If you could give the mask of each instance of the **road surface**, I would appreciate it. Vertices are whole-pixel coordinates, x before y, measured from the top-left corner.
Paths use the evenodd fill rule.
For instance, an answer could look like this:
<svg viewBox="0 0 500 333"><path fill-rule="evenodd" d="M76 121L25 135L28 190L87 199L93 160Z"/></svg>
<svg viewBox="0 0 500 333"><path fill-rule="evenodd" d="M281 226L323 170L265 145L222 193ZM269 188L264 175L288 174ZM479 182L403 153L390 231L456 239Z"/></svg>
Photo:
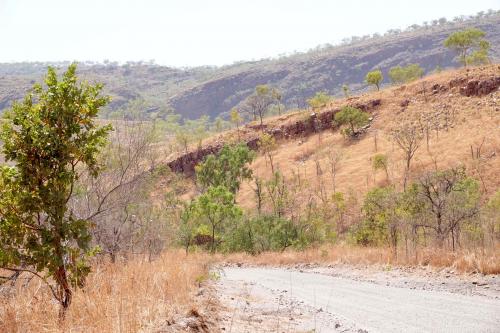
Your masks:
<svg viewBox="0 0 500 333"><path fill-rule="evenodd" d="M463 295L440 290L423 290L410 287L394 286L290 269L266 268L248 268L226 267L222 271L220 280L217 284L217 291L222 304L226 306L222 327L225 332L243 333L248 332L500 332L500 299L496 297L489 297L474 295Z"/></svg>

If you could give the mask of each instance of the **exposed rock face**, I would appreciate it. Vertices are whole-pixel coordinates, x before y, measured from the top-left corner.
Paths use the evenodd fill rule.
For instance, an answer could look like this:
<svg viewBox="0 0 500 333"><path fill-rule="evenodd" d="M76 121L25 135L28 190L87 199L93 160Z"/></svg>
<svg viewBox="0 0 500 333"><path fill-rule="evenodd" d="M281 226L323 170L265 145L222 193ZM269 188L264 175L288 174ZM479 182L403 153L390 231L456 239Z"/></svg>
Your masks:
<svg viewBox="0 0 500 333"><path fill-rule="evenodd" d="M460 94L466 96L483 96L491 93L497 90L500 86L500 76L492 78L483 80L471 80L466 83L466 85L460 88Z"/></svg>
<svg viewBox="0 0 500 333"><path fill-rule="evenodd" d="M268 128L264 124L264 131L272 136L277 140L289 139L311 135L311 134L331 128L334 116L341 109L334 109L316 113L312 113L303 119L274 128ZM205 157L211 154L216 154L223 148L224 142L219 142L213 145L206 146L196 150L188 152L167 163L172 171L178 173L193 174L196 165L202 161ZM356 103L351 105L366 112L370 112L382 103L380 99L376 99L365 103ZM253 150L257 150L258 146L259 138L256 133L255 136L245 140L246 145ZM255 127L247 126L257 131Z"/></svg>

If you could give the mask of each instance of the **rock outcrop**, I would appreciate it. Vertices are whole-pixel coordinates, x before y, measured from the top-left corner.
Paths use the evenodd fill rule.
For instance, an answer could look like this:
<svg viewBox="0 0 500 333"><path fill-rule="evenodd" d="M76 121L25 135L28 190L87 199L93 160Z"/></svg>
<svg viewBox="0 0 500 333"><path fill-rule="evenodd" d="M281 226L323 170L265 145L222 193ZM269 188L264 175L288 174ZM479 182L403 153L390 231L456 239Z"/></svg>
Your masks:
<svg viewBox="0 0 500 333"><path fill-rule="evenodd" d="M312 113L302 119L276 127L268 128L264 125L264 132L270 134L277 140L286 140L310 135L317 132L332 128L334 115L340 111L340 107L336 109L328 110L318 113ZM189 175L193 173L196 165L202 161L205 157L211 154L216 154L223 148L224 142L217 142L217 143L194 150L181 155L166 164L173 172L182 173ZM382 103L380 99L375 99L364 103L353 103L352 106L367 112L371 112ZM245 139L246 145L253 150L257 150L259 139L257 132L251 137ZM260 128L260 124L258 129L251 126L246 126L256 131Z"/></svg>
<svg viewBox="0 0 500 333"><path fill-rule="evenodd" d="M499 76L488 79L482 80L471 80L466 83L465 86L460 87L460 94L466 96L483 96L491 93L497 90L500 86L500 76Z"/></svg>

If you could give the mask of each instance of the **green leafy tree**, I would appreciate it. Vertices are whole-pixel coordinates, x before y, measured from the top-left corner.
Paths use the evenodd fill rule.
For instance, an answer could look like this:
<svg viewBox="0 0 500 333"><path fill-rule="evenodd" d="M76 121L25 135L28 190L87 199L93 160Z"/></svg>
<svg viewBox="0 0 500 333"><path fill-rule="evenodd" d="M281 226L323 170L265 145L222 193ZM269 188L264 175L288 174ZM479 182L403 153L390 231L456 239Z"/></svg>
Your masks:
<svg viewBox="0 0 500 333"><path fill-rule="evenodd" d="M342 88L345 98L348 98L350 94L350 89L348 85L346 84L344 84L343 83Z"/></svg>
<svg viewBox="0 0 500 333"><path fill-rule="evenodd" d="M496 192L490 199L485 206L482 212L482 217L485 222L484 225L488 234L491 236L491 244L495 244L496 241L500 240L500 190L497 190Z"/></svg>
<svg viewBox="0 0 500 333"><path fill-rule="evenodd" d="M444 42L444 46L455 51L457 53L459 61L465 67L472 62L475 62L487 58L487 53L490 47L489 43L484 38L485 32L476 28L470 28L451 34Z"/></svg>
<svg viewBox="0 0 500 333"><path fill-rule="evenodd" d="M397 248L399 232L399 226L401 219L400 205L401 195L391 186L388 187L376 188L367 193L363 205L364 220L358 228L355 234L356 241L361 244L366 245L381 245L385 243L389 243L393 249L394 253L397 254Z"/></svg>
<svg viewBox="0 0 500 333"><path fill-rule="evenodd" d="M189 247L192 245L195 235L196 227L198 226L195 208L194 202L193 202L183 205L182 210L179 217L179 227L178 234L180 243L184 248L187 255L189 251Z"/></svg>
<svg viewBox="0 0 500 333"><path fill-rule="evenodd" d="M208 155L204 162L195 167L197 182L205 189L212 187L223 186L229 190L232 194L236 194L239 189L241 182L252 177L252 171L248 165L255 159L255 154L244 144L240 144L233 146L224 146L218 155Z"/></svg>
<svg viewBox="0 0 500 333"><path fill-rule="evenodd" d="M394 84L400 84L407 83L413 81L422 77L425 71L417 64L411 64L405 67L398 66L392 67L389 71L389 76L391 80Z"/></svg>
<svg viewBox="0 0 500 333"><path fill-rule="evenodd" d="M383 154L377 154L373 156L372 161L372 166L375 171L378 170L384 170L386 175L386 179L388 179L389 178L388 173L388 159L387 155Z"/></svg>
<svg viewBox="0 0 500 333"><path fill-rule="evenodd" d="M238 140L240 137L240 133L239 126L242 121L242 119L238 111L238 109L234 108L230 110L230 119L231 121L236 127L238 135Z"/></svg>
<svg viewBox="0 0 500 333"><path fill-rule="evenodd" d="M418 188L418 198L425 207L424 212L429 215L428 218L422 218L422 226L435 231L436 236L439 246L442 247L446 238L451 234L453 251L455 248L455 243L462 225L479 213L479 200L480 198L479 185L475 180L467 176L463 167L459 167L446 170L427 173L421 176L417 184Z"/></svg>
<svg viewBox="0 0 500 333"><path fill-rule="evenodd" d="M332 99L332 97L322 90L321 92L316 92L315 96L307 100L307 102L312 109L315 110L323 107L327 105Z"/></svg>
<svg viewBox="0 0 500 333"><path fill-rule="evenodd" d="M201 223L207 222L210 227L211 233L211 252L214 253L216 249L216 233L222 233L224 228L225 223L231 220L235 220L242 215L241 209L234 204L234 195L223 186L218 186L216 187L209 187L206 192L199 196L194 203L194 208L197 216Z"/></svg>
<svg viewBox="0 0 500 333"><path fill-rule="evenodd" d="M274 175L274 165L273 160L274 154L277 148L278 147L275 139L272 135L267 133L263 133L260 137L259 140L258 145L260 149L266 156L270 163L271 169L271 171Z"/></svg>
<svg viewBox="0 0 500 333"><path fill-rule="evenodd" d="M339 125L348 125L344 132L348 136L355 136L357 129L368 124L369 122L369 114L359 109L349 106L344 106L341 111L335 114L334 118L335 122Z"/></svg>
<svg viewBox="0 0 500 333"><path fill-rule="evenodd" d="M90 268L85 259L94 252L90 245L90 223L87 219L76 216L69 205L80 171L86 168L94 178L100 170L97 158L100 149L105 145L110 126L99 127L95 121L99 110L108 103L109 98L101 96L102 85L90 85L77 82L76 65L72 64L59 80L55 70L49 67L45 80L46 88L39 84L34 85L32 93L26 96L23 102L15 104L7 114L0 136L3 143L3 153L7 161L12 161L14 166L1 166L0 194L0 268L16 272L28 272L39 277L46 283L61 306L61 317L70 305L74 288L83 286Z"/></svg>
<svg viewBox="0 0 500 333"><path fill-rule="evenodd" d="M488 54L490 47L490 45L488 41L484 40L480 41L478 49L470 54L466 59L466 63L472 65L476 65L487 64L490 62L489 59Z"/></svg>
<svg viewBox="0 0 500 333"><path fill-rule="evenodd" d="M380 90L380 85L383 80L383 75L381 71L382 70L375 70L367 73L365 80L368 84L376 86L377 90Z"/></svg>
<svg viewBox="0 0 500 333"><path fill-rule="evenodd" d="M256 120L258 115L261 127L263 126L263 120L264 116L268 111L270 107L278 102L277 97L279 96L275 93L275 89L270 88L268 85L259 85L255 87L255 92L246 99L244 103L243 107L253 113L253 120Z"/></svg>
<svg viewBox="0 0 500 333"><path fill-rule="evenodd" d="M275 106L279 115L281 115L282 109L283 111L284 105L282 104L283 94L279 90L274 88L273 90L272 88L271 94L274 100L276 101Z"/></svg>

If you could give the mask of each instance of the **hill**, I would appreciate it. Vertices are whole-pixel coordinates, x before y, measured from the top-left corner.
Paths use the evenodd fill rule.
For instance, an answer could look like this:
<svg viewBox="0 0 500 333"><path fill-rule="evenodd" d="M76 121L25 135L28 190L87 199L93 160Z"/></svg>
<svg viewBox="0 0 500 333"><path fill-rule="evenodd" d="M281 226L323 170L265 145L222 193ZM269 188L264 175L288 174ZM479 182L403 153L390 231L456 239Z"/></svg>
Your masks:
<svg viewBox="0 0 500 333"><path fill-rule="evenodd" d="M404 169L402 152L391 138L391 130L407 120L417 121L428 130L414 158L411 175L415 177L426 171L464 165L470 174L482 182L482 192L489 196L500 187L500 161L498 154L500 147L500 137L497 130L500 123L500 65L490 66L453 70L431 75L407 85L396 86L376 92L368 92L356 97L337 99L321 110L312 113L306 110L266 119L263 130L256 122L247 124L239 131L229 131L207 140L202 148L195 148L186 154L169 157L166 162L173 171L191 174L195 165L207 155L218 151L224 144L242 140L251 148L257 149L259 138L263 131L275 137L278 146L272 152L274 167L282 172L287 182L295 182L298 176L305 184L299 196L304 203L321 195L329 196L334 188L355 198L359 198L370 189L387 183L402 184ZM371 114L372 122L356 140L346 140L337 128L332 127L333 115L347 105L351 105L365 110ZM261 179L271 179L272 173L267 155L260 154L252 165L254 175ZM239 193L238 202L250 209L254 208L255 184L243 184ZM372 159L375 154L384 154L389 158L387 176L372 169ZM333 159L338 159L334 180L331 172Z"/></svg>
<svg viewBox="0 0 500 333"><path fill-rule="evenodd" d="M227 116L227 112L249 95L257 84L270 84L282 90L284 104L289 108L304 108L306 99L318 91L326 91L334 95L339 95L343 84L348 84L353 92L365 91L367 86L363 83L365 72L380 67L385 74L390 67L418 62L428 74L437 67L445 68L455 66L454 55L443 48L442 42L451 32L471 26L484 30L492 46L491 55L493 60L500 59L500 13L492 12L487 15L479 15L465 20L460 18L452 22L434 20L431 25L413 26L404 31L392 30L383 35L354 37L337 46L319 47L315 50L274 59L238 63L222 67L171 68L143 62L132 62L122 65L111 62L101 64L89 62L80 64L79 76L90 81L103 82L106 90L114 99L102 117L123 113L126 108L135 108L145 119L161 116L173 108L185 118L195 119L208 114L212 119L219 115ZM0 64L0 111L8 107L13 101L21 98L34 82L38 82L46 70L47 63L18 63L14 64ZM65 67L68 63L55 63L55 67Z"/></svg>

